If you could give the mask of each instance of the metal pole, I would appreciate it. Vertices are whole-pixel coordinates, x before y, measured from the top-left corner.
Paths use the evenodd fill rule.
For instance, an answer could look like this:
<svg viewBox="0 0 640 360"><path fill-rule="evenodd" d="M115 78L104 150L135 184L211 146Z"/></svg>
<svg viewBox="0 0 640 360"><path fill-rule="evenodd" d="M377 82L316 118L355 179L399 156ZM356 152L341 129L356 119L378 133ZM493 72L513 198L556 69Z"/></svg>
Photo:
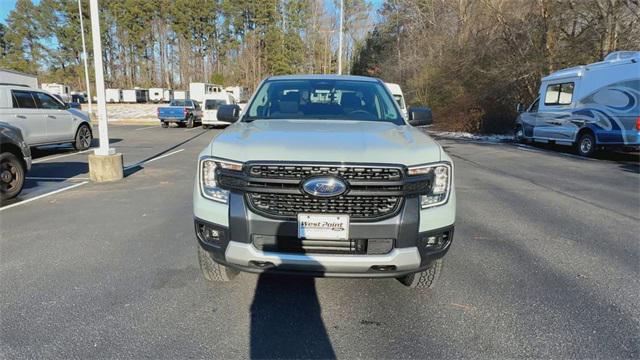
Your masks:
<svg viewBox="0 0 640 360"><path fill-rule="evenodd" d="M93 52L95 75L95 79L98 111L99 127L99 148L95 150L95 154L105 156L116 153L114 149L109 149L108 123L106 105L103 65L100 32L98 4L98 0L90 0L90 12L93 46Z"/></svg>
<svg viewBox="0 0 640 360"><path fill-rule="evenodd" d="M338 75L342 75L342 62L343 40L343 15L344 0L340 0L340 18L339 25L340 29L339 30L339 38L338 59Z"/></svg>
<svg viewBox="0 0 640 360"><path fill-rule="evenodd" d="M91 96L89 76L87 58L84 30L82 9L81 0L78 0L78 4L80 20L81 33L82 45L82 50L83 48L82 54L84 65L85 78L86 84L86 88L88 100L88 107L90 118L93 112L92 109L92 100Z"/></svg>

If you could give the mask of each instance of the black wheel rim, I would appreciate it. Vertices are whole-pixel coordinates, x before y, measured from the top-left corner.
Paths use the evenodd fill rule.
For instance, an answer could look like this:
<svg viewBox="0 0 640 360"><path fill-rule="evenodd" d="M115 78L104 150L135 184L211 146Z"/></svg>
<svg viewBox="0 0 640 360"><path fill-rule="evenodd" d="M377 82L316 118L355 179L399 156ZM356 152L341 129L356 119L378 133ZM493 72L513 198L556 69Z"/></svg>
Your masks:
<svg viewBox="0 0 640 360"><path fill-rule="evenodd" d="M20 170L16 164L10 161L5 160L0 163L0 189L4 192L11 192L17 189L20 185L21 178L21 174Z"/></svg>

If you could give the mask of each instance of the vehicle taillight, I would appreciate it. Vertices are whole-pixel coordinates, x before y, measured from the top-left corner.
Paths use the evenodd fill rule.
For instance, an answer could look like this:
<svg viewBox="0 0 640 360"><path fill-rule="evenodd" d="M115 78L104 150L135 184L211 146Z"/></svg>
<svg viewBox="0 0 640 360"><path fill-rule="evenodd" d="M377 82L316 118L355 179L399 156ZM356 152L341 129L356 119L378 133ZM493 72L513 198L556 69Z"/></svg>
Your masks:
<svg viewBox="0 0 640 360"><path fill-rule="evenodd" d="M187 116L188 114L188 109L186 108L183 109L184 116Z"/></svg>
<svg viewBox="0 0 640 360"><path fill-rule="evenodd" d="M640 116L638 116L636 120L636 130L639 131L640 131Z"/></svg>

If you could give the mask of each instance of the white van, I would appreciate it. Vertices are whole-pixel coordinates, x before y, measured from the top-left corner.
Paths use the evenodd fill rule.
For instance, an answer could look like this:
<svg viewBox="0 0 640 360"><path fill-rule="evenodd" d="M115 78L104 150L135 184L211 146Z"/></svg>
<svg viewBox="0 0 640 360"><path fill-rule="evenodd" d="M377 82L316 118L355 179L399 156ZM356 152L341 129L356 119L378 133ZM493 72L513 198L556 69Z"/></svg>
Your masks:
<svg viewBox="0 0 640 360"><path fill-rule="evenodd" d="M392 83L385 83L385 84L398 104L402 112L404 117L407 118L408 114L404 96L401 88L398 84Z"/></svg>
<svg viewBox="0 0 640 360"><path fill-rule="evenodd" d="M640 51L623 51L609 54L602 62L560 70L542 79L538 98L524 111L519 107L520 114L516 121L514 136L516 141L528 141L575 146L578 154L584 156L593 156L597 149L604 148L640 149Z"/></svg>
<svg viewBox="0 0 640 360"><path fill-rule="evenodd" d="M202 121L202 126L204 129L218 125L227 125L230 123L217 120L217 110L220 105L228 105L236 103L234 97L229 93L225 92L221 92L206 97L202 106L203 110Z"/></svg>

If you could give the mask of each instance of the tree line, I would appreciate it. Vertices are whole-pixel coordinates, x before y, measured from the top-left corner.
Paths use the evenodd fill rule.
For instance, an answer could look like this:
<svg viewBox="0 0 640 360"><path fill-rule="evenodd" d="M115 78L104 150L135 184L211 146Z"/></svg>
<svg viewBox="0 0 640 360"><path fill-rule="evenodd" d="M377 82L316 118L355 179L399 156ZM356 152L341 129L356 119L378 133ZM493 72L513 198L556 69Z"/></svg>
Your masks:
<svg viewBox="0 0 640 360"><path fill-rule="evenodd" d="M157 86L178 89L188 88L188 82L209 82L247 86L251 90L263 78L270 75L298 73L335 73L337 62L337 0L101 0L99 10L106 83L108 87L128 88ZM6 18L6 26L0 25L0 67L12 69L38 75L40 82L61 82L78 89L84 89L78 4L76 0L42 0L36 4L29 0L18 0L15 8ZM371 27L371 5L365 0L345 0L345 49L343 60L344 72L350 67L355 48ZM83 14L88 51L91 58L90 20L88 0L82 0Z"/></svg>
<svg viewBox="0 0 640 360"><path fill-rule="evenodd" d="M387 0L380 11L380 20L357 52L352 73L379 77L389 81L400 83L410 103L428 105L433 108L436 120L450 129L489 132L506 130L514 122L515 106L519 101L530 102L536 97L541 77L559 69L603 60L605 55L615 50L640 50L640 1L636 0Z"/></svg>

